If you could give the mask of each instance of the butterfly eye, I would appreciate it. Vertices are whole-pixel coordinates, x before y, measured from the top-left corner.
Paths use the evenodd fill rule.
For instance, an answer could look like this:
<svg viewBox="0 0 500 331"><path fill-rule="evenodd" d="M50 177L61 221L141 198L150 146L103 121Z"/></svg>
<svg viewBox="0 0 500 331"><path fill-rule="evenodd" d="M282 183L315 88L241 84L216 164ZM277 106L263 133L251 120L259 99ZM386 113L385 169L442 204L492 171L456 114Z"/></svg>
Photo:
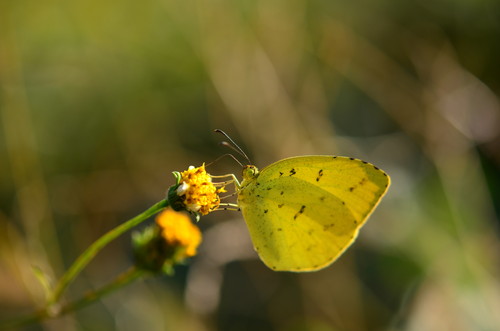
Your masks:
<svg viewBox="0 0 500 331"><path fill-rule="evenodd" d="M253 179L258 175L258 168L252 165L248 165L244 167L243 172L243 178L248 180Z"/></svg>

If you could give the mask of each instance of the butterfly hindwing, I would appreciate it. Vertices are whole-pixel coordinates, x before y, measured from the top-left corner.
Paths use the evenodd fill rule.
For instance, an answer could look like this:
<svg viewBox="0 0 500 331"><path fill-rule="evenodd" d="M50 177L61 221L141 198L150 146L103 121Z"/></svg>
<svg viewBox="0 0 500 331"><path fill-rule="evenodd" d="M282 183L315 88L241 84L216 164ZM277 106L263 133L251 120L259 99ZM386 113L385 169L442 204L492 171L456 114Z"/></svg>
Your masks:
<svg viewBox="0 0 500 331"><path fill-rule="evenodd" d="M317 156L306 156L286 159L275 163L262 170L257 178L251 181L239 191L238 200L251 235L253 243L261 258L270 268L277 270L302 271L317 270L330 264L350 245L357 235L359 229L385 192L389 184L388 175L372 165L359 160L341 157Z"/></svg>

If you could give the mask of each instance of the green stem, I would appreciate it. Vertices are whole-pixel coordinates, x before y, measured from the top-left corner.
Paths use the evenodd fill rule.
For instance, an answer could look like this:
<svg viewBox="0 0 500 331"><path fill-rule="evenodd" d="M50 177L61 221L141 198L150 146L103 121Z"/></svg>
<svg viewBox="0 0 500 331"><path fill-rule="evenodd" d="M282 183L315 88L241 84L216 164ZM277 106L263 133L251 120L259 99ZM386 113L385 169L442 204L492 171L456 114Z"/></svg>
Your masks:
<svg viewBox="0 0 500 331"><path fill-rule="evenodd" d="M1 323L0 326L0 330L16 329L28 325L41 322L42 321L51 318L56 318L77 310L86 306L114 291L121 288L142 276L145 272L139 269L133 267L120 275L111 282L103 287L95 291L87 293L84 297L78 300L74 301L62 306L57 312L51 312L51 307L49 306L32 314Z"/></svg>
<svg viewBox="0 0 500 331"><path fill-rule="evenodd" d="M105 234L88 247L77 259L66 272L59 281L55 288L55 289L48 301L48 306L49 308L57 303L68 286L85 267L96 255L100 250L110 242L125 232L131 229L168 206L168 202L166 199L157 203L142 213L111 230Z"/></svg>
<svg viewBox="0 0 500 331"><path fill-rule="evenodd" d="M78 300L62 306L58 316L61 316L71 312L75 311L88 305L114 291L123 287L128 284L137 279L145 273L143 270L133 267L128 270L119 276L112 282L98 290L91 292L87 294L82 298Z"/></svg>
<svg viewBox="0 0 500 331"><path fill-rule="evenodd" d="M20 327L36 323L41 321L49 316L45 310L41 311L38 311L30 315L17 318L9 320L3 321L0 324L0 330L18 330Z"/></svg>

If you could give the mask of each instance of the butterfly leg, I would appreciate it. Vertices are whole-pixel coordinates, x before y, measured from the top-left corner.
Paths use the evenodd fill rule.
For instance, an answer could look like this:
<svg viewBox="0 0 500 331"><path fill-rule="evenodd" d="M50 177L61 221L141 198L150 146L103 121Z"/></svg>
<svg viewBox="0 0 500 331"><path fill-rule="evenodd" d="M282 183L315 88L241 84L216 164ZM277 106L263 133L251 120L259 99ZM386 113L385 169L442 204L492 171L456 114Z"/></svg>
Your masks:
<svg viewBox="0 0 500 331"><path fill-rule="evenodd" d="M221 203L217 209L218 210L223 210L236 211L240 211L240 209L238 205L233 203Z"/></svg>
<svg viewBox="0 0 500 331"><path fill-rule="evenodd" d="M222 182L218 183L214 183L214 185L219 186L217 185L223 186L230 185L228 184L234 183L235 187L236 190L240 189L241 186L240 183L234 174L224 174L226 175L214 176L210 176L213 178L222 178L220 179L226 178L230 178L229 180Z"/></svg>

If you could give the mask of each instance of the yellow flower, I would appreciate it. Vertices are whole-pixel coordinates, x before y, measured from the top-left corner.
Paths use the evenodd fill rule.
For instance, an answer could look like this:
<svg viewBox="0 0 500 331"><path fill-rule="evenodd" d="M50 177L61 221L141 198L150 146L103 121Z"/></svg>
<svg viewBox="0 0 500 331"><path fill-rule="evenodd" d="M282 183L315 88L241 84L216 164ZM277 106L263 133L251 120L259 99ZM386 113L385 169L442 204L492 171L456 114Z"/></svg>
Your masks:
<svg viewBox="0 0 500 331"><path fill-rule="evenodd" d="M202 240L202 236L198 227L194 225L186 214L174 211L170 208L167 208L156 217L156 222L161 230L161 236L166 240L168 247L174 247L179 254L176 258L182 259L196 255L198 246L199 246Z"/></svg>
<svg viewBox="0 0 500 331"><path fill-rule="evenodd" d="M212 177L206 172L204 163L202 166L196 168L191 165L188 170L181 173L180 185L178 187L176 191L177 195L183 198L183 204L188 211L205 215L219 207L220 201L219 193L225 192L224 187L217 188L212 182Z"/></svg>

